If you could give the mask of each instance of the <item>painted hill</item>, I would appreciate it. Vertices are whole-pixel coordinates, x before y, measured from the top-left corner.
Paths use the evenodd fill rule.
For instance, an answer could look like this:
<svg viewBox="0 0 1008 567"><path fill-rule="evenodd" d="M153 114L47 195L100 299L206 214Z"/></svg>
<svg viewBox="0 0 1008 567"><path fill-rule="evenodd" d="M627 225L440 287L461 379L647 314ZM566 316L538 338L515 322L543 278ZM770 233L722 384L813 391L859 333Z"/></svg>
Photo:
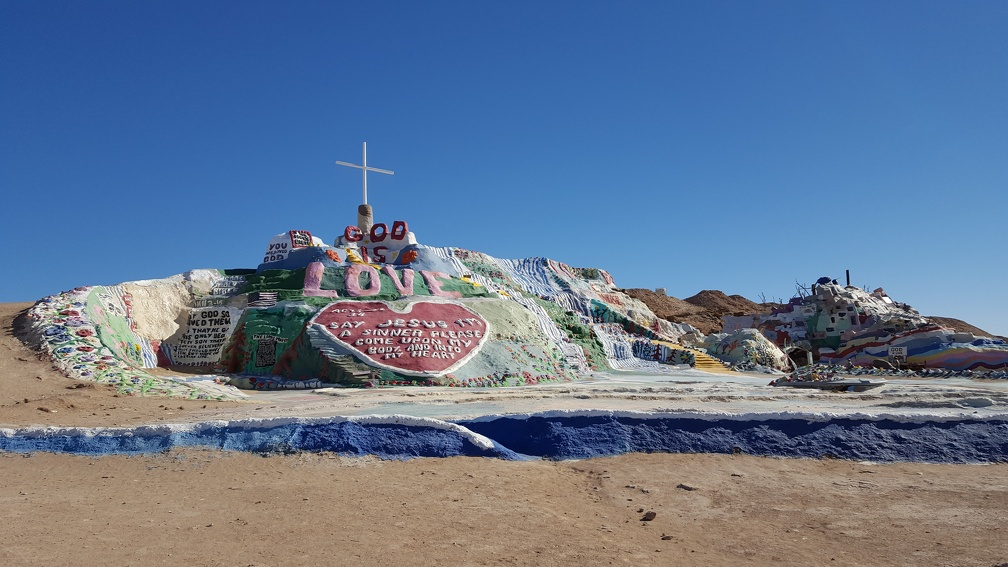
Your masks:
<svg viewBox="0 0 1008 567"><path fill-rule="evenodd" d="M116 385L121 393L202 398L239 397L239 388L268 389L402 385L443 385L457 387L524 386L575 379L593 370L661 369L674 365L693 365L705 353L735 365L785 370L791 366L783 350L801 343L827 361L869 365L889 355L889 346L906 347L916 364L956 368L999 368L1008 363L1008 349L1003 341L976 341L973 335L943 329L877 291L873 294L832 284L819 285L816 295L781 306L761 305L711 289L681 301L644 290L620 290L605 269L573 267L547 258L498 259L476 251L419 244L404 222L371 224L370 218L346 229L331 247L307 231L294 230L271 237L258 268L230 270L198 269L167 278L79 288L40 300L29 312L20 333L25 342L45 351L59 368L71 377ZM723 319L730 334L702 336L719 330ZM683 337L703 352L680 346Z"/></svg>
<svg viewBox="0 0 1008 567"><path fill-rule="evenodd" d="M786 350L809 353L824 363L860 366L896 365L914 368L938 368L958 371L1008 368L1008 346L1004 340L956 330L939 324L944 320L930 320L905 303L895 301L880 287L871 292L822 277L811 289L811 293L793 298L786 304L773 309L771 313L755 313L725 317L725 331L754 327L773 343Z"/></svg>
<svg viewBox="0 0 1008 567"><path fill-rule="evenodd" d="M748 328L756 328L779 348L798 351L793 358L798 365L804 362L803 351L811 351L816 359L838 363L868 365L890 362L889 347L906 348L913 344L904 363L920 367L934 367L959 370L1003 368L1006 362L1002 346L1005 340L962 321L946 317L924 317L904 304L895 303L880 289L871 294L857 288L840 287L829 278L816 289L819 293L803 298L795 298L785 305L754 303L741 296L728 296L716 290L706 290L683 301L647 290L624 290L628 295L645 303L658 316L669 321L687 323L707 334L731 333ZM708 341L698 341L706 350L733 362ZM737 339L733 337L721 342L732 343ZM814 326L812 335L806 331Z"/></svg>
<svg viewBox="0 0 1008 567"><path fill-rule="evenodd" d="M228 397L226 384L256 389L395 385L508 386L570 380L594 369L657 369L666 364L693 364L693 353L675 346L679 337L693 328L657 318L645 304L619 291L608 272L595 268L575 268L544 258L505 260L462 249L418 245L403 222L389 229L382 225L365 236L351 228L331 247L306 231L294 231L271 238L258 269L194 270L168 278L80 288L41 300L31 309L22 335L27 343L46 350L63 371L73 377L115 384L121 392L191 397ZM158 367L185 371L185 376L168 376L151 370Z"/></svg>

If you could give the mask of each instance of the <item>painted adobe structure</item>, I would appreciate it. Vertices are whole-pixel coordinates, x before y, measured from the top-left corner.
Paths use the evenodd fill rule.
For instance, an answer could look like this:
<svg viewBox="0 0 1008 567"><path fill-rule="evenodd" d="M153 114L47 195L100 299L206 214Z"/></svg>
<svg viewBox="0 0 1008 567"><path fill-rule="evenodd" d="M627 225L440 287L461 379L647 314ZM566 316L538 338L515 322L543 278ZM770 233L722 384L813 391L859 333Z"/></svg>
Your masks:
<svg viewBox="0 0 1008 567"><path fill-rule="evenodd" d="M809 351L823 363L862 366L893 363L914 368L938 368L950 370L987 370L1008 368L1008 345L1002 340L949 330L932 323L907 304L894 302L881 287L869 292L850 285L845 286L827 278L821 278L808 296L794 298L769 314L724 317L724 329L730 331L745 328L758 328L767 339L782 348Z"/></svg>

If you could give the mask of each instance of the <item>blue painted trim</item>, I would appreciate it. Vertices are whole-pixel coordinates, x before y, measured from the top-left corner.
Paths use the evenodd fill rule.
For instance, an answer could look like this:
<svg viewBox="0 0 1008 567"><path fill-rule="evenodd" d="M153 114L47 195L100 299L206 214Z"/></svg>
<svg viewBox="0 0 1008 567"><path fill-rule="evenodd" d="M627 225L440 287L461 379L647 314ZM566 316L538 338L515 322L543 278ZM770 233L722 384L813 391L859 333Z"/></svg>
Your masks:
<svg viewBox="0 0 1008 567"><path fill-rule="evenodd" d="M515 460L531 458L579 459L637 452L700 453L741 453L765 456L819 458L827 455L842 459L884 462L980 463L1008 461L1008 419L911 421L844 418L813 420L790 417L762 419L703 418L676 416L635 416L603 412L584 415L569 414L491 417L453 423L405 416L319 419L283 419L218 422L172 426L147 426L130 429L38 428L0 430L0 451L26 453L42 451L90 455L157 453L177 447L202 447L269 454L299 451L328 451L352 455L373 455L386 459L408 459L418 457L478 456Z"/></svg>

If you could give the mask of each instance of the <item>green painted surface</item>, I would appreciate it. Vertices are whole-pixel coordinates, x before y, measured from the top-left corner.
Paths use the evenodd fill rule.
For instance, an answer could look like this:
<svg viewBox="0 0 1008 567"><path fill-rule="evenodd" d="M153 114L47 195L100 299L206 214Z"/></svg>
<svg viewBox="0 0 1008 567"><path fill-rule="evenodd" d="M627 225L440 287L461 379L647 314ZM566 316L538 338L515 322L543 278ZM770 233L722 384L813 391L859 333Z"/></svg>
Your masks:
<svg viewBox="0 0 1008 567"><path fill-rule="evenodd" d="M315 309L307 305L292 303L283 303L269 308L246 309L236 327L236 332L232 335L231 342L225 349L225 359L232 357L233 362L229 364L229 371L260 375L273 373L273 368L302 332L306 323L315 314ZM260 346L268 337L273 337L274 350L272 354L259 352ZM270 362L261 365L264 358Z"/></svg>
<svg viewBox="0 0 1008 567"><path fill-rule="evenodd" d="M658 338L652 330L633 321L622 314L610 308L606 303L596 300L592 300L592 308L593 316L597 319L609 323L615 323L621 326L628 334L642 336L649 339L653 339Z"/></svg>
<svg viewBox="0 0 1008 567"><path fill-rule="evenodd" d="M108 289L102 286L95 286L87 296L86 309L96 334L103 345L113 352L116 357L138 368L143 368L144 365L139 342L140 338L130 329L128 321L123 314L108 313L98 295L103 294L107 296L113 295ZM119 303L119 298L112 298L111 303Z"/></svg>
<svg viewBox="0 0 1008 567"><path fill-rule="evenodd" d="M278 300L302 299L305 273L306 269L296 270L267 270L257 274L247 276L246 284L241 293L246 294L258 291L274 291L278 293Z"/></svg>
<svg viewBox="0 0 1008 567"><path fill-rule="evenodd" d="M589 326L581 323L580 319L575 313L565 310L555 303L536 297L532 298L542 307L562 332L564 332L572 343L582 347L592 368L606 368L607 365L603 346Z"/></svg>

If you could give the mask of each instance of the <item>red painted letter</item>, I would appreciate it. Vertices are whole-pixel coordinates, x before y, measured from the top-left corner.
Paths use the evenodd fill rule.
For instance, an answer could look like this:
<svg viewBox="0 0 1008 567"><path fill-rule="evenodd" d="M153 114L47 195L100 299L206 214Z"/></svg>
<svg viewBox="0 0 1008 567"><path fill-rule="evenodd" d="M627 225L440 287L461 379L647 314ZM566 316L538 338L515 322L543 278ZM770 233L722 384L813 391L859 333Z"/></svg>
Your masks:
<svg viewBox="0 0 1008 567"><path fill-rule="evenodd" d="M408 232L408 227L405 221L396 220L393 224L390 235L393 240L403 240L406 236Z"/></svg>
<svg viewBox="0 0 1008 567"><path fill-rule="evenodd" d="M344 231L344 238L349 242L357 242L363 239L363 233L359 227L352 225L348 225Z"/></svg>
<svg viewBox="0 0 1008 567"><path fill-rule="evenodd" d="M371 243L375 243L380 242L384 240L388 234L388 226L384 223L378 223L371 226L369 237ZM381 232L376 232L379 227L381 228Z"/></svg>

